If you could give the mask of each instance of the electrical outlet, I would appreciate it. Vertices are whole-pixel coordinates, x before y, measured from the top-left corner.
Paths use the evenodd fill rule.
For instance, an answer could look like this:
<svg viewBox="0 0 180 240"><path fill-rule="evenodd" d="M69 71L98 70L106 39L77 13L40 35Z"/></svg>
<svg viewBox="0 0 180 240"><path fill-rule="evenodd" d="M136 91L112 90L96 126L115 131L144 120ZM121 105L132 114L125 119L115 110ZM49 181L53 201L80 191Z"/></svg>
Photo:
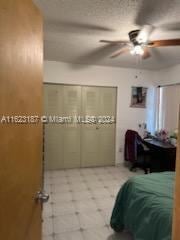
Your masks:
<svg viewBox="0 0 180 240"><path fill-rule="evenodd" d="M119 149L119 152L122 152L123 151L121 146Z"/></svg>

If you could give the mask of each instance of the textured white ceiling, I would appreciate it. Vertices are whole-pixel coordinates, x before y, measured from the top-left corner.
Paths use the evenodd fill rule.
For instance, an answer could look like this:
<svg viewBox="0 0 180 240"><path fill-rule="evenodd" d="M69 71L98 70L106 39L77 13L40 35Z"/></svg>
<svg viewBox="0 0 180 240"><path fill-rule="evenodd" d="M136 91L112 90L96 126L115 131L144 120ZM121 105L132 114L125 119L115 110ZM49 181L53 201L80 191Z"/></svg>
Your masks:
<svg viewBox="0 0 180 240"><path fill-rule="evenodd" d="M145 60L136 59L138 58L129 54L122 55L115 59L108 58L117 48L117 46L110 46L99 42L100 39L121 40L128 40L128 32L132 30L141 28L145 24L151 24L156 27L151 36L151 40L158 39L180 38L180 0L33 0L39 6L43 13L45 19L44 28L45 32L44 36L45 44L45 59L50 60L97 65L124 67L142 68L147 69L156 69L165 68L180 63L180 47L163 47L151 50L152 58Z"/></svg>

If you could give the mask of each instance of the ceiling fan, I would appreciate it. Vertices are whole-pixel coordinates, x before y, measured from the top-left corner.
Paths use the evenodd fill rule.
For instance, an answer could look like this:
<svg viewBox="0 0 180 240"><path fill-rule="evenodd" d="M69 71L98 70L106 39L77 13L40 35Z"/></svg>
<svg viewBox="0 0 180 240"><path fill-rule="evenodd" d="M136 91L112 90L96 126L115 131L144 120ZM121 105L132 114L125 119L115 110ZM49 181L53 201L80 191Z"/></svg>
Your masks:
<svg viewBox="0 0 180 240"><path fill-rule="evenodd" d="M112 58L118 57L120 55L129 52L133 55L138 55L142 56L142 59L147 59L151 57L151 54L149 50L151 48L161 47L170 46L180 46L180 39L176 39L158 40L150 41L149 38L154 28L152 25L146 25L140 30L134 30L130 32L129 33L129 41L122 41L100 40L100 42L105 43L107 43L113 45L119 45L122 47L121 48L112 54L111 57Z"/></svg>

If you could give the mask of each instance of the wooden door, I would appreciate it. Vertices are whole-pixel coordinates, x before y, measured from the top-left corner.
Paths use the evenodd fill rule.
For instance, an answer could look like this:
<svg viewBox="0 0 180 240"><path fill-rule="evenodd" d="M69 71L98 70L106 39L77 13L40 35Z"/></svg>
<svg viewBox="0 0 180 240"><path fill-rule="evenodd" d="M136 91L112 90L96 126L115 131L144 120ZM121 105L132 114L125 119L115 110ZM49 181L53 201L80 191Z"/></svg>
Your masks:
<svg viewBox="0 0 180 240"><path fill-rule="evenodd" d="M41 123L30 124L26 118L26 124L10 123L6 123L2 121L2 116L30 116L41 115L42 111L42 78L43 50L42 45L43 41L42 36L42 18L39 11L31 0L1 0L0 3L0 137L1 135L0 147L0 239L9 240L41 240L41 205L35 201L36 192L41 189L42 171L42 127ZM17 119L22 121L21 117Z"/></svg>
<svg viewBox="0 0 180 240"><path fill-rule="evenodd" d="M176 174L175 193L174 210L173 225L173 229L172 240L179 240L180 236L180 202L180 168L180 110L179 112L179 122L178 139L177 151L176 164Z"/></svg>

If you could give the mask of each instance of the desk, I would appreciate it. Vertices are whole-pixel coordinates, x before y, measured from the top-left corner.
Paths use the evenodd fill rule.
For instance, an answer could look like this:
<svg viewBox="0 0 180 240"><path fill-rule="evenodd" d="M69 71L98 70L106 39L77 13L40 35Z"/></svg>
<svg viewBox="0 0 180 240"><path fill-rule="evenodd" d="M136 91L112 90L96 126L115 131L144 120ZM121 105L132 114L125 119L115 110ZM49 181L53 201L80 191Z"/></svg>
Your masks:
<svg viewBox="0 0 180 240"><path fill-rule="evenodd" d="M144 143L150 150L150 172L156 172L171 171L175 171L176 152L176 147L169 143L164 142L154 139L144 139Z"/></svg>

